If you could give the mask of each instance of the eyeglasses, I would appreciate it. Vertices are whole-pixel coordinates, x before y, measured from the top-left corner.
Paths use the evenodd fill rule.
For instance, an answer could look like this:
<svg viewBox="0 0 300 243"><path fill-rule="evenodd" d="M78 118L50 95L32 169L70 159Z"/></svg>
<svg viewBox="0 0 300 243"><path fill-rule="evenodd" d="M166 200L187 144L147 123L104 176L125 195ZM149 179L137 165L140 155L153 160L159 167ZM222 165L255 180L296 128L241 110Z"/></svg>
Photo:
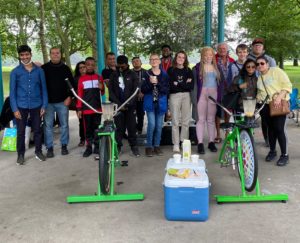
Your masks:
<svg viewBox="0 0 300 243"><path fill-rule="evenodd" d="M150 61L157 61L161 59L156 58L154 59L150 59Z"/></svg>
<svg viewBox="0 0 300 243"><path fill-rule="evenodd" d="M267 63L263 62L258 62L260 63L256 63L256 66L260 66L259 65L263 66Z"/></svg>
<svg viewBox="0 0 300 243"><path fill-rule="evenodd" d="M245 67L248 69L251 69L249 68L255 69L257 67L253 65L249 65Z"/></svg>

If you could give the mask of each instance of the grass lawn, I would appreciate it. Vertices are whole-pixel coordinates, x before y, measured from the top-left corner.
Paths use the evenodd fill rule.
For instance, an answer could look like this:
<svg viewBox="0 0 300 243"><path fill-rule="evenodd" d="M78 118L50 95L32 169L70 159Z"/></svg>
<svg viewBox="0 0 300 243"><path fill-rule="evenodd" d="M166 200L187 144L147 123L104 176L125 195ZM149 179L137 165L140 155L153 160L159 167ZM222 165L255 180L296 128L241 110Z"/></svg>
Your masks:
<svg viewBox="0 0 300 243"><path fill-rule="evenodd" d="M298 67L294 67L291 65L285 65L285 69L284 70L288 75L293 85L293 87L298 88L300 91L300 66ZM10 71L14 68L10 67L3 67L3 75L4 91L4 95L5 97L8 96L9 92L9 77ZM146 65L148 64L142 66L146 69L150 69L150 65Z"/></svg>

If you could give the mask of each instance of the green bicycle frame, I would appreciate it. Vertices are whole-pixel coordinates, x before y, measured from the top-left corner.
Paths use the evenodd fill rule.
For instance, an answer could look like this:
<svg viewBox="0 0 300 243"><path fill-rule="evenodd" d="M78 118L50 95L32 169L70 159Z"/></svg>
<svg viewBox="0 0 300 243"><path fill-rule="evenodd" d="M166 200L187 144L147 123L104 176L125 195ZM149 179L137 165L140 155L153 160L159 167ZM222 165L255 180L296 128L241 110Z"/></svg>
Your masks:
<svg viewBox="0 0 300 243"><path fill-rule="evenodd" d="M241 195L214 195L218 203L222 203L245 202L253 202L274 201L280 201L285 202L289 199L287 194L271 194L265 195L261 194L259 180L257 179L255 187L255 194L248 194L245 188L245 180L243 167L242 146L241 148L240 132L241 128L237 125L244 122L243 118L240 120L235 122L238 124L234 126L225 139L220 153L218 163L224 164L223 158L227 144L229 143L231 151L230 152L230 158L237 158L239 164L240 170L240 175ZM254 134L254 128L248 128L247 130ZM235 149L235 141L237 141L237 149Z"/></svg>
<svg viewBox="0 0 300 243"><path fill-rule="evenodd" d="M110 159L111 157L110 166L111 175L110 182L110 193L108 194L104 194L101 192L100 181L98 177L98 191L96 195L79 195L71 196L67 197L67 202L70 203L94 202L117 201L122 201L143 200L144 198L144 194L139 193L129 194L117 194L115 191L115 166L120 166L120 162L119 160L117 148L117 144L115 138L115 132L113 129L112 131L106 132L100 132L96 134L100 137L103 136L108 136L112 139L110 139L111 143L111 154ZM103 128L103 125L99 125L99 129Z"/></svg>

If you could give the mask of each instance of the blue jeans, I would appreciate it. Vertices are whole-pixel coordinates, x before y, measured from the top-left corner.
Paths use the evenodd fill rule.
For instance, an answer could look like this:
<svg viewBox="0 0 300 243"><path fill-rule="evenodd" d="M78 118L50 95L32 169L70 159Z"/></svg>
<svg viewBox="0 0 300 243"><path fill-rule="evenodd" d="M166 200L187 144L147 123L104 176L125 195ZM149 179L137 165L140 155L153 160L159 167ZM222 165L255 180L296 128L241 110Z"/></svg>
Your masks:
<svg viewBox="0 0 300 243"><path fill-rule="evenodd" d="M154 104L154 111L150 112L147 112L148 125L147 130L147 147L157 147L160 145L161 135L163 123L164 114L160 114L159 111L158 104Z"/></svg>
<svg viewBox="0 0 300 243"><path fill-rule="evenodd" d="M47 149L53 147L53 131L54 113L56 112L58 116L60 124L60 129L61 135L60 139L61 145L68 145L69 141L69 126L68 122L69 118L69 110L67 106L65 106L63 102L59 102L61 103L49 103L46 110L44 117L44 127L45 145Z"/></svg>

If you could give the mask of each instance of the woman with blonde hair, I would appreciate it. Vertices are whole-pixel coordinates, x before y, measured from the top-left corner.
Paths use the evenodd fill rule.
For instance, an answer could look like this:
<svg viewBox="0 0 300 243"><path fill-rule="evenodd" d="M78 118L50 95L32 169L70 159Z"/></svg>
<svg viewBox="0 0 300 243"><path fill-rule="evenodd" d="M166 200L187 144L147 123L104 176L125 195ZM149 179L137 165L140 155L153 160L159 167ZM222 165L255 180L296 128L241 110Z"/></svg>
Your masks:
<svg viewBox="0 0 300 243"><path fill-rule="evenodd" d="M201 52L201 60L196 65L193 69L194 79L197 84L197 102L198 120L196 126L197 135L198 143L198 153L203 154L205 153L203 142L205 123L207 124L208 136L209 141L208 148L212 153L217 151L214 141L215 137L215 126L216 104L211 101L208 97L211 96L216 100L220 100L220 97L218 97L218 89L220 78L220 74L217 67L214 50L210 47L204 47Z"/></svg>

